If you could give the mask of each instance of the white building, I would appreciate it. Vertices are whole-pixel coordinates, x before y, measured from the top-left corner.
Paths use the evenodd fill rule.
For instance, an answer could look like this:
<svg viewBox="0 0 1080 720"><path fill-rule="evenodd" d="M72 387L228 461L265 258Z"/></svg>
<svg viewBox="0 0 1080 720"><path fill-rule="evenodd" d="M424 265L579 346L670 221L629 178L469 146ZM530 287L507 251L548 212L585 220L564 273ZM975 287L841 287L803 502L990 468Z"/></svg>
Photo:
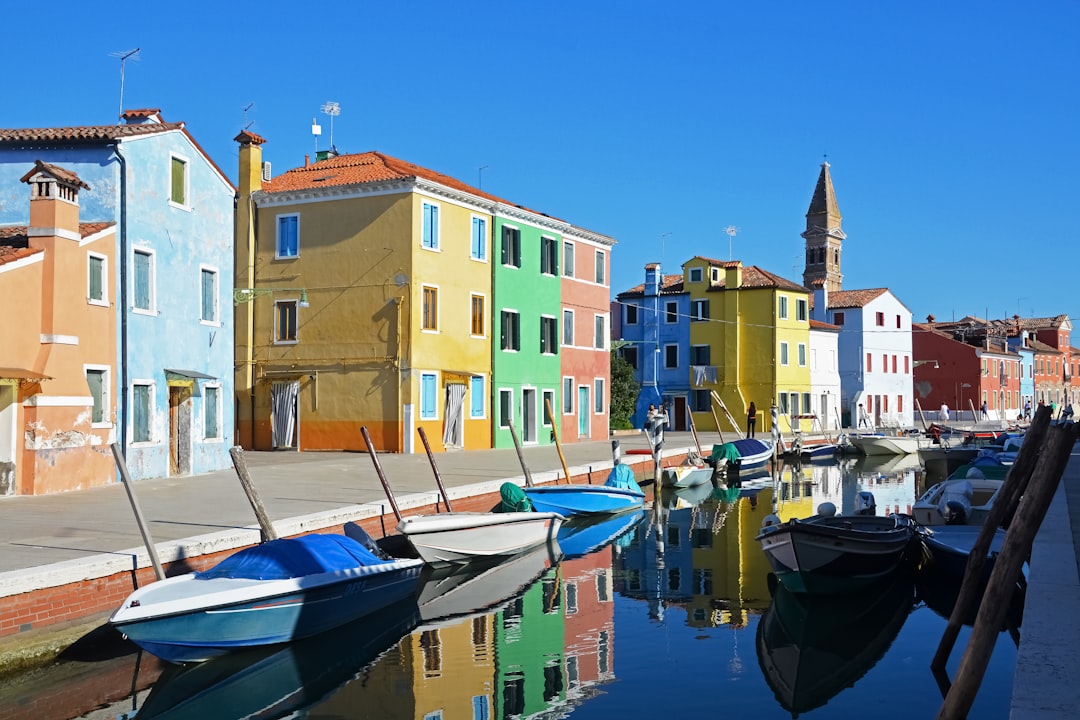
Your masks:
<svg viewBox="0 0 1080 720"><path fill-rule="evenodd" d="M840 327L810 318L809 344L810 355L811 407L806 411L815 414L822 430L838 430L841 426L841 384L838 361L839 356L838 343Z"/></svg>

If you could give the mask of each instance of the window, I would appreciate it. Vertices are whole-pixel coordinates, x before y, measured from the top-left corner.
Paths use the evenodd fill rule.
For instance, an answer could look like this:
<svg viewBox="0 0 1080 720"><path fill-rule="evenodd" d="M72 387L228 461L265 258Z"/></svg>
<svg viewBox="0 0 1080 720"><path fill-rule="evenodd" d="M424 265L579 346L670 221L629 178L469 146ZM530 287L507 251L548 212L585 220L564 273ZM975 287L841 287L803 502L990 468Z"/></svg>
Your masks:
<svg viewBox="0 0 1080 720"><path fill-rule="evenodd" d="M132 434L133 442L151 442L151 427L152 395L153 385L145 383L134 383L132 389L133 411L133 421Z"/></svg>
<svg viewBox="0 0 1080 720"><path fill-rule="evenodd" d="M108 396L108 370L87 368L85 372L87 382L93 402L91 419L92 425L110 425L109 417Z"/></svg>
<svg viewBox="0 0 1080 720"><path fill-rule="evenodd" d="M842 327L845 323L845 312L834 312L834 324Z"/></svg>
<svg viewBox="0 0 1080 720"><path fill-rule="evenodd" d="M548 237L541 237L541 255L540 260L541 274L550 275L558 275L557 255L558 249L556 240Z"/></svg>
<svg viewBox="0 0 1080 720"><path fill-rule="evenodd" d="M169 198L171 204L183 207L187 207L188 187L188 163L186 159L172 154L170 161L170 194Z"/></svg>
<svg viewBox="0 0 1080 720"><path fill-rule="evenodd" d="M625 307L625 323L628 325L634 325L638 324L638 319L639 309L637 305L633 304L627 304Z"/></svg>
<svg viewBox="0 0 1080 720"><path fill-rule="evenodd" d="M788 319L788 297L781 295L779 298L779 302L778 315L779 319L784 320Z"/></svg>
<svg viewBox="0 0 1080 720"><path fill-rule="evenodd" d="M781 392L778 396L779 405L778 408L778 414L785 415L789 413L789 409L788 394Z"/></svg>
<svg viewBox="0 0 1080 720"><path fill-rule="evenodd" d="M291 258L298 257L299 240L298 227L298 214L277 216L276 259Z"/></svg>
<svg viewBox="0 0 1080 720"><path fill-rule="evenodd" d="M549 316L541 316L540 321L540 350L541 354L556 354L558 349L558 338L557 319Z"/></svg>
<svg viewBox="0 0 1080 720"><path fill-rule="evenodd" d="M548 410L555 407L554 390L542 390L542 399L543 417L542 424L545 426L550 426L553 424L553 420Z"/></svg>
<svg viewBox="0 0 1080 720"><path fill-rule="evenodd" d="M868 372L872 371L872 357L871 353L866 353L866 371Z"/></svg>
<svg viewBox="0 0 1080 720"><path fill-rule="evenodd" d="M789 397L790 397L788 409L788 412L793 415L797 415L801 413L799 403L800 397L799 393L792 392Z"/></svg>
<svg viewBox="0 0 1080 720"><path fill-rule="evenodd" d="M897 329L901 329L902 325L901 321L901 317L900 315L896 315L896 327Z"/></svg>
<svg viewBox="0 0 1080 720"><path fill-rule="evenodd" d="M676 323L678 320L678 310L677 303L673 301L665 302L665 323Z"/></svg>
<svg viewBox="0 0 1080 720"><path fill-rule="evenodd" d="M694 345L690 347L690 364L696 366L706 366L710 364L710 353L711 349L709 345Z"/></svg>
<svg viewBox="0 0 1080 720"><path fill-rule="evenodd" d="M481 418L485 417L485 402L486 398L485 381L485 377L481 376L472 376L470 379L470 418Z"/></svg>
<svg viewBox="0 0 1080 720"><path fill-rule="evenodd" d="M805 414L811 414L811 393L802 393L802 412Z"/></svg>
<svg viewBox="0 0 1080 720"><path fill-rule="evenodd" d="M884 325L884 312L875 312L875 322L876 326L883 327Z"/></svg>
<svg viewBox="0 0 1080 720"><path fill-rule="evenodd" d="M473 294L470 296L471 316L471 335L474 337L484 337L486 334L486 322L485 299L484 295Z"/></svg>
<svg viewBox="0 0 1080 720"><path fill-rule="evenodd" d="M516 311L503 310L501 314L501 350L520 350L520 322L519 315Z"/></svg>
<svg viewBox="0 0 1080 720"><path fill-rule="evenodd" d="M892 355L891 359L892 361L892 372L897 374L898 370L898 360L896 355Z"/></svg>
<svg viewBox="0 0 1080 720"><path fill-rule="evenodd" d="M520 231L518 228L504 225L502 228L501 261L503 265L517 267L521 267L521 254Z"/></svg>
<svg viewBox="0 0 1080 720"><path fill-rule="evenodd" d="M420 418L423 420L432 420L437 418L437 376L433 373L423 373L421 376L420 391Z"/></svg>
<svg viewBox="0 0 1080 720"><path fill-rule="evenodd" d="M709 391L705 390L699 390L695 389L691 391L690 400L691 410L695 412L708 412L711 408L711 396Z"/></svg>
<svg viewBox="0 0 1080 720"><path fill-rule="evenodd" d="M606 256L603 251L597 250L595 253L595 282L600 285L606 284Z"/></svg>
<svg viewBox="0 0 1080 720"><path fill-rule="evenodd" d="M697 283L702 282L703 278L703 268L699 267L689 268L688 274L688 278L689 282L693 283Z"/></svg>
<svg viewBox="0 0 1080 720"><path fill-rule="evenodd" d="M218 275L217 271L209 268L201 268L201 321L209 323L218 323Z"/></svg>
<svg viewBox="0 0 1080 720"><path fill-rule="evenodd" d="M620 349L623 358L634 370L638 370L638 348L630 346L625 346Z"/></svg>
<svg viewBox="0 0 1080 720"><path fill-rule="evenodd" d="M908 356L904 356L904 373L907 374L910 372L909 358Z"/></svg>
<svg viewBox="0 0 1080 720"><path fill-rule="evenodd" d="M421 326L423 331L428 331L437 332L439 328L438 305L438 288L430 286L422 286L422 322Z"/></svg>
<svg viewBox="0 0 1080 720"><path fill-rule="evenodd" d="M605 315L596 315L594 321L594 348L599 349L607 349L607 324Z"/></svg>
<svg viewBox="0 0 1080 720"><path fill-rule="evenodd" d="M154 254L150 251L136 249L134 253L133 282L134 286L133 301L134 309L153 313L155 303Z"/></svg>
<svg viewBox="0 0 1080 720"><path fill-rule="evenodd" d="M807 363L807 346L803 343L799 343L797 347L798 351L798 365L801 367L806 367Z"/></svg>
<svg viewBox="0 0 1080 720"><path fill-rule="evenodd" d="M574 243L563 241L563 277L574 277L575 271L575 266L574 262L575 256L575 247Z"/></svg>
<svg viewBox="0 0 1080 720"><path fill-rule="evenodd" d="M108 274L107 257L96 253L88 253L88 285L87 296L90 304L101 305L108 305L108 298L106 288L108 287L107 280Z"/></svg>
<svg viewBox="0 0 1080 720"><path fill-rule="evenodd" d="M897 413L903 413L903 396L898 394L897 399Z"/></svg>
<svg viewBox="0 0 1080 720"><path fill-rule="evenodd" d="M679 347L677 344L664 344L664 367L667 369L673 369L678 367L679 361L678 353Z"/></svg>
<svg viewBox="0 0 1080 720"><path fill-rule="evenodd" d="M601 378L596 378L594 381L594 413L601 414L604 412L605 386L605 381Z"/></svg>
<svg viewBox="0 0 1080 720"><path fill-rule="evenodd" d="M499 391L500 409L500 427L508 428L513 418L513 400L512 391L508 389L503 389Z"/></svg>
<svg viewBox="0 0 1080 720"><path fill-rule="evenodd" d="M473 711L472 716L472 720L490 720L491 718L489 698L485 695L477 695L472 697L472 705Z"/></svg>
<svg viewBox="0 0 1080 720"><path fill-rule="evenodd" d="M297 343L297 301L293 300L275 302L275 343Z"/></svg>
<svg viewBox="0 0 1080 720"><path fill-rule="evenodd" d="M700 300L693 300L691 304L691 320L696 321L705 320L709 318L709 300L705 299Z"/></svg>
<svg viewBox="0 0 1080 720"><path fill-rule="evenodd" d="M562 407L562 412L565 414L573 414L573 408L574 393L573 386L573 377L564 377L562 384L562 394L563 398Z"/></svg>
<svg viewBox="0 0 1080 720"><path fill-rule="evenodd" d="M439 206L435 204L427 202L422 202L422 247L427 249L436 250L440 250L439 233Z"/></svg>
<svg viewBox="0 0 1080 720"><path fill-rule="evenodd" d="M487 261L487 219L473 216L472 221L472 228L470 257L476 260Z"/></svg>
<svg viewBox="0 0 1080 720"><path fill-rule="evenodd" d="M574 310L564 310L562 315L563 323L563 346L574 346Z"/></svg>
<svg viewBox="0 0 1080 720"><path fill-rule="evenodd" d="M221 435L220 419L221 413L220 386L205 385L203 389L204 403L204 439L219 439Z"/></svg>
<svg viewBox="0 0 1080 720"><path fill-rule="evenodd" d="M789 360L788 343L785 341L780 342L779 354L780 360L780 365L785 366L789 364Z"/></svg>
<svg viewBox="0 0 1080 720"><path fill-rule="evenodd" d="M807 321L808 310L808 305L807 300L803 298L796 299L796 319L801 322Z"/></svg>

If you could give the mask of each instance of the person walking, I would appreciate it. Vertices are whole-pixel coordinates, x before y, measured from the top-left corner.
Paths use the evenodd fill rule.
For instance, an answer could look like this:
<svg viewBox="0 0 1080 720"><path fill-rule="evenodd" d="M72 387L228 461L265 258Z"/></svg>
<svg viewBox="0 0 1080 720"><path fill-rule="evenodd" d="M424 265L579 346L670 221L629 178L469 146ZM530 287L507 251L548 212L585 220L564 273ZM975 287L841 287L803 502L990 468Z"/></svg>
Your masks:
<svg viewBox="0 0 1080 720"><path fill-rule="evenodd" d="M869 428L871 427L869 419L867 414L862 403L860 403L857 410L858 420L857 424L859 428L865 427Z"/></svg>
<svg viewBox="0 0 1080 720"><path fill-rule="evenodd" d="M983 400L981 407L981 420L989 420L987 401Z"/></svg>
<svg viewBox="0 0 1080 720"><path fill-rule="evenodd" d="M747 417L747 438L755 438L755 436L757 409L754 401L751 401L748 408Z"/></svg>
<svg viewBox="0 0 1080 720"><path fill-rule="evenodd" d="M939 419L943 422L948 422L950 417L950 413L949 406L943 402L939 411Z"/></svg>
<svg viewBox="0 0 1080 720"><path fill-rule="evenodd" d="M1031 420L1031 404L1029 400L1025 402L1024 411L1024 418L1027 422Z"/></svg>

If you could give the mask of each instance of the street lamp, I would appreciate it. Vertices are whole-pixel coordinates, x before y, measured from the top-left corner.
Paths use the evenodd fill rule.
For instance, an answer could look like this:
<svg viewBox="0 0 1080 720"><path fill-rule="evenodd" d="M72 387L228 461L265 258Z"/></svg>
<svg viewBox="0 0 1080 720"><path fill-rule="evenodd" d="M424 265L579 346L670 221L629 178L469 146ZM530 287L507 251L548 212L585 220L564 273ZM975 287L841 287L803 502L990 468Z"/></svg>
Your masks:
<svg viewBox="0 0 1080 720"><path fill-rule="evenodd" d="M233 294L234 305L240 305L248 302L252 302L256 297L273 294L279 292L299 292L300 296L299 298L298 307L305 308L310 307L308 299L307 290L303 288L235 288Z"/></svg>

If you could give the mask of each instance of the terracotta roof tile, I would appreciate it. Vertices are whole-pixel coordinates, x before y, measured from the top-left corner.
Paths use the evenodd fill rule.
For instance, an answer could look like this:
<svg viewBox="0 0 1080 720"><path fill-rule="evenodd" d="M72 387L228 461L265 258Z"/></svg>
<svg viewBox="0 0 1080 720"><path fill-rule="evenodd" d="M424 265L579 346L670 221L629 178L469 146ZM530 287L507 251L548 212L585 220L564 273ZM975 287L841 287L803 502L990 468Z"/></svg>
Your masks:
<svg viewBox="0 0 1080 720"><path fill-rule="evenodd" d="M683 276L680 274L671 274L663 276L662 282L660 290L660 294L678 294L684 292ZM618 294L616 298L640 297L644 295L644 282Z"/></svg>
<svg viewBox="0 0 1080 720"><path fill-rule="evenodd" d="M829 309L863 307L887 292L887 288L869 289L830 292L827 297Z"/></svg>
<svg viewBox="0 0 1080 720"><path fill-rule="evenodd" d="M162 123L158 124L89 126L73 127L43 128L0 129L0 144L9 145L24 143L43 143L48 144L68 142L83 142L92 143L155 134L184 128L183 123Z"/></svg>
<svg viewBox="0 0 1080 720"><path fill-rule="evenodd" d="M809 319L809 325L811 329L833 330L837 331L841 331L841 326L813 319Z"/></svg>
<svg viewBox="0 0 1080 720"><path fill-rule="evenodd" d="M27 183L31 177L39 172L44 172L70 185L81 187L85 189L89 189L89 187L75 172L51 163L48 163L41 160L35 160L35 166L20 179L20 182Z"/></svg>

